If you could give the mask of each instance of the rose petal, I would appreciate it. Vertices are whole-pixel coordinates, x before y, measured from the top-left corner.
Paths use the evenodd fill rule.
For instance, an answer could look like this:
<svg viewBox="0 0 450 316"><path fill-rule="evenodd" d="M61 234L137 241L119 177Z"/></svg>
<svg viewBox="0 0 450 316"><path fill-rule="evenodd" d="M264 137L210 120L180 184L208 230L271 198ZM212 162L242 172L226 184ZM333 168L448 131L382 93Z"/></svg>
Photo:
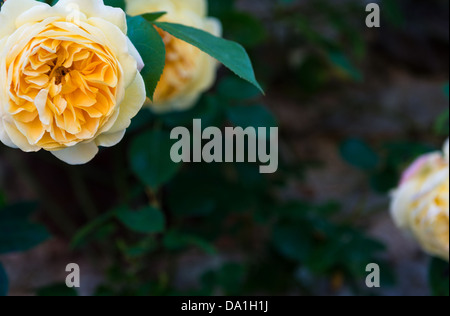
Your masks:
<svg viewBox="0 0 450 316"><path fill-rule="evenodd" d="M52 151L52 154L59 159L71 165L79 165L87 163L93 159L97 154L99 150L97 146L93 141L88 143L80 143L72 147L68 147L68 148L56 151Z"/></svg>

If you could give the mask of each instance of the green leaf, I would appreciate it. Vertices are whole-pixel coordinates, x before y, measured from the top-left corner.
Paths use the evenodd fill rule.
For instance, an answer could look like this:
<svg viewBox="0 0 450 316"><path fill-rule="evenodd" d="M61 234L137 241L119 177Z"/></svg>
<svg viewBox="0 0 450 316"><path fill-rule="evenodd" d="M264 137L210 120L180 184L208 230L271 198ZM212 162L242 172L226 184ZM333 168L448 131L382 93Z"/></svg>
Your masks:
<svg viewBox="0 0 450 316"><path fill-rule="evenodd" d="M135 17L127 17L128 31L128 36L140 54L144 62L145 66L141 72L145 82L147 96L153 101L153 96L164 69L165 63L165 46L163 41L157 30L142 16L137 16Z"/></svg>
<svg viewBox="0 0 450 316"><path fill-rule="evenodd" d="M278 252L287 258L301 262L306 260L313 249L313 239L312 235L310 231L302 228L295 225L286 225L280 226L280 225L275 228L273 235L273 243Z"/></svg>
<svg viewBox="0 0 450 316"><path fill-rule="evenodd" d="M332 51L329 55L330 61L337 67L346 73L354 80L360 83L363 79L363 75L360 70L355 67L348 57L343 54L342 52L336 51Z"/></svg>
<svg viewBox="0 0 450 316"><path fill-rule="evenodd" d="M429 281L431 288L433 296L449 296L449 264L441 259L433 258L430 265L429 274Z"/></svg>
<svg viewBox="0 0 450 316"><path fill-rule="evenodd" d="M260 96L260 91L253 86L247 82L240 79L232 76L228 76L220 81L217 90L220 97L233 100L249 100L254 99Z"/></svg>
<svg viewBox="0 0 450 316"><path fill-rule="evenodd" d="M182 165L173 162L170 156L170 151L174 141L170 139L170 135L168 133L161 131L149 131L151 132L144 133L135 138L132 143L129 152L129 157L131 164L131 169L140 180L146 185L156 190L162 185L172 179Z"/></svg>
<svg viewBox="0 0 450 316"><path fill-rule="evenodd" d="M142 17L149 22L153 22L157 20L161 17L168 13L167 12L161 11L159 12L155 12L144 14L143 13Z"/></svg>
<svg viewBox="0 0 450 316"><path fill-rule="evenodd" d="M71 246L73 248L77 248L81 246L85 243L87 239L94 231L98 230L104 225L115 215L114 210L112 213L110 210L110 212L103 214L92 221L90 222L79 230L72 239Z"/></svg>
<svg viewBox="0 0 450 316"><path fill-rule="evenodd" d="M192 235L182 233L177 230L172 230L164 235L163 243L165 248L172 251L176 251L183 250L189 246L195 246L203 251L207 254L212 255L218 253L213 244L199 237Z"/></svg>
<svg viewBox="0 0 450 316"><path fill-rule="evenodd" d="M263 90L256 79L251 61L247 53L243 47L237 43L214 36L207 32L187 26L165 22L156 22L155 25L174 36L198 48L218 60L237 75L251 83L259 89L264 94Z"/></svg>
<svg viewBox="0 0 450 316"><path fill-rule="evenodd" d="M446 109L437 119L435 123L435 131L438 135L442 135L442 136L450 134L449 133L449 129L450 113L449 109Z"/></svg>
<svg viewBox="0 0 450 316"><path fill-rule="evenodd" d="M126 6L125 1L126 0L104 0L104 4L108 6L110 6L120 8L125 11Z"/></svg>
<svg viewBox="0 0 450 316"><path fill-rule="evenodd" d="M263 127L276 127L277 123L276 119L267 107L263 105L238 105L234 106L231 106L226 109L227 117L234 126L238 126L243 128L250 127L256 127L254 128Z"/></svg>
<svg viewBox="0 0 450 316"><path fill-rule="evenodd" d="M145 208L138 211L133 211L126 208L119 209L116 214L117 218L128 228L135 232L142 233L159 233L164 231L165 225L165 219L163 213L159 210L151 206Z"/></svg>
<svg viewBox="0 0 450 316"><path fill-rule="evenodd" d="M8 278L5 270L4 269L2 264L0 262L0 297L5 296L7 296L8 292L9 284Z"/></svg>
<svg viewBox="0 0 450 316"><path fill-rule="evenodd" d="M49 238L49 235L47 231L43 226L30 222L29 219L30 214L36 210L36 206L33 204L28 204L24 203L8 207L0 210L0 254L24 251L29 250Z"/></svg>
<svg viewBox="0 0 450 316"><path fill-rule="evenodd" d="M376 169L380 162L379 156L377 154L368 144L361 140L357 139L349 139L341 144L340 149L341 154L344 159L350 164L356 167L364 170L369 171Z"/></svg>
<svg viewBox="0 0 450 316"><path fill-rule="evenodd" d="M46 297L73 297L78 296L77 292L74 288L70 288L65 285L67 284L60 283L62 284L57 284L48 286L37 290L36 293L37 296Z"/></svg>

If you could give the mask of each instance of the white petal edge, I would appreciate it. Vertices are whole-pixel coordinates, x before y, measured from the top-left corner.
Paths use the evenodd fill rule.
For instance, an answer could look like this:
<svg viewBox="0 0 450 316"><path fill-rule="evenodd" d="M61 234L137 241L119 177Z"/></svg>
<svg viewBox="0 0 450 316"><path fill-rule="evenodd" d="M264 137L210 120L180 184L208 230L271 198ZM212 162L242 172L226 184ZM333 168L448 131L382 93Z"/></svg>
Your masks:
<svg viewBox="0 0 450 316"><path fill-rule="evenodd" d="M40 150L41 148L30 144L30 143L26 137L19 131L15 125L3 120L3 124L4 132L6 132L8 136L10 141L18 148L25 152L36 152Z"/></svg>
<svg viewBox="0 0 450 316"><path fill-rule="evenodd" d="M124 129L125 130L114 133L105 133L100 135L95 139L95 143L99 146L104 147L112 147L118 144L123 138L125 136L126 130Z"/></svg>
<svg viewBox="0 0 450 316"><path fill-rule="evenodd" d="M62 9L70 13L70 8L79 8L80 12L85 13L88 17L96 17L101 18L115 25L120 28L125 35L127 32L126 16L124 11L122 9L106 6L102 0L60 0L54 7L58 9Z"/></svg>
<svg viewBox="0 0 450 316"><path fill-rule="evenodd" d="M45 6L48 8L50 7L46 4L32 0L13 0L9 1L6 1L3 5L1 9L0 16L0 39L6 36L10 35L17 29L16 22L17 17L35 6Z"/></svg>
<svg viewBox="0 0 450 316"><path fill-rule="evenodd" d="M143 106L146 99L145 83L140 73L137 73L135 79L131 84L126 90L124 99L120 105L119 110L119 115L117 119L111 129L106 132L112 134L122 131L126 129L130 126L132 118L136 116Z"/></svg>
<svg viewBox="0 0 450 316"><path fill-rule="evenodd" d="M85 164L91 161L97 154L99 150L95 142L90 142L88 143L80 143L72 147L70 147L60 150L51 152L54 156L66 163L72 165L80 165Z"/></svg>

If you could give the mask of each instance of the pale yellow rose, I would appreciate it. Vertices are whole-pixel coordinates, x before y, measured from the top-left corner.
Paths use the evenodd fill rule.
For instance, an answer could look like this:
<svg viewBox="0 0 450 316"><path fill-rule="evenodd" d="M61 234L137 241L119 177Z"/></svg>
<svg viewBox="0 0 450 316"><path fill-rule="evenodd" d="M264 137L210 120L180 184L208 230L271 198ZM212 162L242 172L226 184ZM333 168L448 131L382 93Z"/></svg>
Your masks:
<svg viewBox="0 0 450 316"><path fill-rule="evenodd" d="M52 7L44 3L31 0L7 0L1 9L0 16L0 140L8 146L28 152L35 152L43 149L51 152L60 159L70 164L81 164L89 161L98 153L98 146L110 147L118 143L123 137L133 117L137 114L145 101L145 89L143 80L139 72L143 67L142 59L126 35L127 29L125 13L120 9L105 6L102 0L61 0Z"/></svg>
<svg viewBox="0 0 450 316"><path fill-rule="evenodd" d="M432 255L437 256L448 261L449 259L449 142L447 141L444 150L444 154L440 153L434 153L420 157L405 173L398 189L394 192L392 205L391 209L394 220L399 227L408 231L417 239L426 252Z"/></svg>
<svg viewBox="0 0 450 316"><path fill-rule="evenodd" d="M158 29L166 46L166 65L161 79L157 87L154 97L154 102L149 104L155 112L162 112L187 109L197 102L201 94L211 88L215 80L218 63L217 61L193 46L173 37L167 33ZM168 12L159 21L182 24L204 30L216 36L221 36L222 30L220 22L214 18L207 17L207 0L126 0L128 14L133 16L153 12Z"/></svg>

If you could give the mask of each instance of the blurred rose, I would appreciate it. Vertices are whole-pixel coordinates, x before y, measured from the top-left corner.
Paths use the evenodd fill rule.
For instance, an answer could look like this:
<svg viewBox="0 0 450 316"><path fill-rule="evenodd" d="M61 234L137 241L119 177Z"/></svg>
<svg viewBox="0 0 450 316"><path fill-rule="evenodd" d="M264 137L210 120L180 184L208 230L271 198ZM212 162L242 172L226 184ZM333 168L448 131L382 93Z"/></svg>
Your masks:
<svg viewBox="0 0 450 316"><path fill-rule="evenodd" d="M405 173L402 180L399 188L393 193L392 213L394 220L399 227L408 231L414 235L425 250L432 255L437 256L448 261L449 259L449 144L447 140L444 151L444 155L440 153L429 154L419 158Z"/></svg>
<svg viewBox="0 0 450 316"><path fill-rule="evenodd" d="M4 2L0 15L0 140L8 146L28 152L34 152L43 149L51 152L60 159L71 164L80 164L88 162L98 153L98 146L110 147L118 143L123 137L132 117L136 115L145 101L145 87L139 71L143 66L141 58L125 34L127 30L125 14L122 10L105 6L102 0L60 0L53 8L44 3L31 0L15 0Z"/></svg>
<svg viewBox="0 0 450 316"><path fill-rule="evenodd" d="M202 93L210 89L214 82L217 68L217 61L193 46L173 37L167 33L158 29L166 46L166 64L164 72L155 92L154 102L150 104L153 110L160 112L186 109L194 105ZM127 13L131 15L138 15L146 13L163 11L168 13L158 20L161 21L182 24L204 30L216 36L221 36L221 23L216 19L207 17L207 0L127 0Z"/></svg>

